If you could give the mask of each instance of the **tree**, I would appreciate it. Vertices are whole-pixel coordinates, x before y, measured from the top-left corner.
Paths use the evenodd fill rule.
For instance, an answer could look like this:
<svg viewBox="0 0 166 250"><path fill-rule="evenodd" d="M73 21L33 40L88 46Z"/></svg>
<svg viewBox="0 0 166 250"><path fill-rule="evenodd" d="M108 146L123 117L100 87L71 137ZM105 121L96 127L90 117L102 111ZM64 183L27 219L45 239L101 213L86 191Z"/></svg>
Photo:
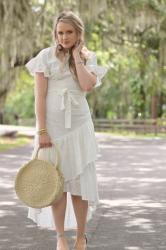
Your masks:
<svg viewBox="0 0 166 250"><path fill-rule="evenodd" d="M33 0L25 1L27 0L17 1L1 0L0 5L0 18L1 22L0 33L0 42L1 64L0 75L1 79L0 90L0 112L3 113L5 99L10 89L14 86L18 71L20 70L19 66L24 65L26 61L44 47L50 46L53 41L51 35L54 16L61 11L65 9L70 9L79 14L84 21L86 29L85 31L86 41L89 49L96 51L99 63L108 65L111 69L107 75L100 91L94 90L92 94L87 96L92 105L94 115L104 117L111 114L116 117L128 117L132 109L132 116L137 118L139 113L144 117L156 117L163 112L162 106L166 98L165 87L164 88L166 61L165 63L166 45L165 25L166 13L166 0L123 0L119 1L113 0L95 1L82 0L78 1L74 0L65 0L59 1L49 0L41 1Z"/></svg>

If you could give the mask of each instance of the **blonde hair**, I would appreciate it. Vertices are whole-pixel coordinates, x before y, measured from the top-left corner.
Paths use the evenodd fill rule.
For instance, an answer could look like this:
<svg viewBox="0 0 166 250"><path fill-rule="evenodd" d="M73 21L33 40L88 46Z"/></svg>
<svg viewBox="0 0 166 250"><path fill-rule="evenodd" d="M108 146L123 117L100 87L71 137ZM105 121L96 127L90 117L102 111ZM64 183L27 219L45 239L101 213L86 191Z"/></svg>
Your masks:
<svg viewBox="0 0 166 250"><path fill-rule="evenodd" d="M84 63L85 65L88 55L88 50L84 45L84 25L81 19L77 16L71 11L63 11L63 12L59 14L59 15L55 20L53 30L54 38L56 42L55 56L61 60L62 60L62 56L63 58L65 54L64 49L57 41L57 24L60 22L71 24L75 29L80 38L81 42L83 43L83 47L80 52L80 56ZM73 56L72 55L71 50L69 50L69 67L72 74L75 80L78 80L77 73Z"/></svg>

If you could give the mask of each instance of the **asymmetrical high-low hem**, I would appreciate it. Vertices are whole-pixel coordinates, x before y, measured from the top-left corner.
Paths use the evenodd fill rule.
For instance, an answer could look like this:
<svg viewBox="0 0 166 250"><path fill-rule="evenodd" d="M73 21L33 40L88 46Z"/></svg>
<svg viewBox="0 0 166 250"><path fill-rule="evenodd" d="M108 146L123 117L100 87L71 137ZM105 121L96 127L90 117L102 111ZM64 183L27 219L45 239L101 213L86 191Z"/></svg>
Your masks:
<svg viewBox="0 0 166 250"><path fill-rule="evenodd" d="M95 137L94 128L88 104L86 98L86 92L82 91L77 81L75 81L70 71L67 60L62 69L60 60L55 57L55 45L39 52L39 54L28 62L26 66L30 73L34 76L36 72L43 72L44 76L48 78L48 87L46 99L46 127L52 142L58 146L60 152L61 162L60 167L65 179L64 192L67 192L67 204L65 218L65 230L76 229L76 221L71 198L71 194L81 196L83 200L87 200L89 205L88 210L88 221L92 216L93 212L99 203L98 188L95 163L97 158L98 148L97 142ZM51 206L42 209L28 208L28 217L35 222L38 226L56 230L55 226ZM105 74L107 70L106 68L97 65L95 53L91 52L86 64L88 70L95 73L97 77L96 87L101 85L101 79ZM52 146L51 148L44 148L39 150L39 158L55 162L55 150ZM33 159L39 146L38 139L38 134L36 133L34 140L34 149L32 153L32 157ZM38 130L38 121L36 121L36 132Z"/></svg>

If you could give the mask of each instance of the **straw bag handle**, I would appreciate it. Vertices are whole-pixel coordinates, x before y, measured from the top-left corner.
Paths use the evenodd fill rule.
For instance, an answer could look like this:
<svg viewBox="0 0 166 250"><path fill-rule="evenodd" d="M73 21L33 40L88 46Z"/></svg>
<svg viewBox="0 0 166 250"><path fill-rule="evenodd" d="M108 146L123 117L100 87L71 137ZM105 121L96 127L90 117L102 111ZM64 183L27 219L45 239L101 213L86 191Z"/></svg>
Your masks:
<svg viewBox="0 0 166 250"><path fill-rule="evenodd" d="M59 168L59 164L58 164L60 161L60 154L58 146L55 144L53 144L51 145L55 147L56 160L55 165L58 169ZM40 149L41 149L39 146L35 155L34 159L38 159L38 154Z"/></svg>

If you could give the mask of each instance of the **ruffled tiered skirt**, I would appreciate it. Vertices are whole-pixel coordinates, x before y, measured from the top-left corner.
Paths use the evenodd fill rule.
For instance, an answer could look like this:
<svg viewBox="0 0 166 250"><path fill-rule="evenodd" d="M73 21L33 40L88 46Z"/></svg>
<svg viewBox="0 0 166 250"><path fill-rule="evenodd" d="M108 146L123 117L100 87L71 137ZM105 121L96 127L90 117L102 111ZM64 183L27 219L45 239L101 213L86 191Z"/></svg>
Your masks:
<svg viewBox="0 0 166 250"><path fill-rule="evenodd" d="M67 192L67 205L65 217L65 230L76 229L76 221L72 204L71 195L77 195L81 196L83 200L87 200L89 205L88 212L87 221L91 218L94 210L99 202L98 191L97 179L96 172L95 161L97 157L98 147L95 136L93 123L90 117L81 125L69 131L63 135L55 136L54 131L49 123L47 125L48 130L51 137L52 142L57 144L59 148L61 157L61 169L65 179L64 192ZM28 214L28 218L32 219L39 226L48 228L56 230L53 218L51 206L45 208L39 209L29 208ZM55 163L55 154L53 148L47 148L39 150L39 158L49 160ZM38 136L36 135L34 143L34 150L32 155L32 159L35 154L38 147Z"/></svg>

